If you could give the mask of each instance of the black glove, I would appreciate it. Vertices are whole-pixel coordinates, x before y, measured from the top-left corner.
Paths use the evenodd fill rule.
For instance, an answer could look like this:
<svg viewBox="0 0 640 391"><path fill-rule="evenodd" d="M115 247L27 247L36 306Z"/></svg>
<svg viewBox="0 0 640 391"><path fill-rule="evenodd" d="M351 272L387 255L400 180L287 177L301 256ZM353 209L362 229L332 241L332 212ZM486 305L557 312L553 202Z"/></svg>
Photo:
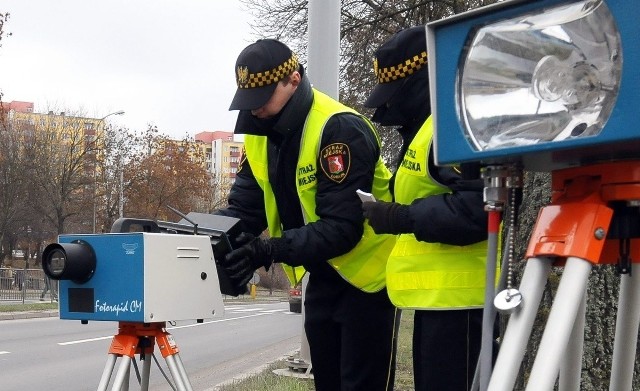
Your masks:
<svg viewBox="0 0 640 391"><path fill-rule="evenodd" d="M375 202L362 202L363 216L369 220L369 224L373 229L376 234L393 234L412 233L413 224L409 214L409 206L391 202L377 201Z"/></svg>
<svg viewBox="0 0 640 391"><path fill-rule="evenodd" d="M226 271L230 279L238 290L243 290L251 279L255 270L263 266L267 271L273 262L273 245L269 239L262 239L251 234L242 232L237 238L235 242L238 247L226 255L221 265Z"/></svg>

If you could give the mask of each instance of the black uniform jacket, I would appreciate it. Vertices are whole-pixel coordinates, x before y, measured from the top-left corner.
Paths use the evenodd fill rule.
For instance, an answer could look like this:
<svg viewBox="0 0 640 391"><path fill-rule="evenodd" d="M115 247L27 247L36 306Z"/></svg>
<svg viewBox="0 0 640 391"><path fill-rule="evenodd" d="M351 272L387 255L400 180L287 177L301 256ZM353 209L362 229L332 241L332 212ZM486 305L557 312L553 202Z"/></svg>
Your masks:
<svg viewBox="0 0 640 391"><path fill-rule="evenodd" d="M259 120L248 111L240 111L236 125L235 133L266 135L268 139L268 155L269 179L275 196L283 230L282 238L275 241L275 260L294 266L302 265L311 272L335 273L326 261L349 251L359 242L363 233L363 218L360 199L356 195L356 189L371 191L375 167L380 151L375 136L364 120L355 115L345 113L333 116L326 124L321 140L320 151L332 144L346 144L349 154L343 161L347 174L339 183L326 174L328 162L317 159L317 179L316 212L320 220L304 225L300 203L296 190L296 173L302 130L313 99L313 93L307 77L303 75L302 81L290 100L277 117L267 120ZM229 206L215 213L240 218L245 231L257 235L267 228L263 194L253 175L248 160L243 157L229 196Z"/></svg>
<svg viewBox="0 0 640 391"><path fill-rule="evenodd" d="M431 196L424 198L417 198L410 204L409 215L412 221L413 232L418 240L428 242L463 246L487 240L488 213L484 211L483 190L484 185L483 180L472 175L466 175L458 168L435 166L433 158L433 143L430 150L428 166L430 176L438 183L449 188L452 193ZM404 156L406 149L421 125L421 123L409 128L405 127L398 130L403 138L403 145L400 157Z"/></svg>

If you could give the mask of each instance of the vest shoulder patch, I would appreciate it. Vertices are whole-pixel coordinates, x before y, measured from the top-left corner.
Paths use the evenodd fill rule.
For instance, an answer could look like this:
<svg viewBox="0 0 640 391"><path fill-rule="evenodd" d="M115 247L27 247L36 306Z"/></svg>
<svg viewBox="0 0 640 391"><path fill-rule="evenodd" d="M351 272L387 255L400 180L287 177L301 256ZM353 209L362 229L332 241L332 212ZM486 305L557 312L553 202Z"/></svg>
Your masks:
<svg viewBox="0 0 640 391"><path fill-rule="evenodd" d="M343 143L333 143L323 148L320 152L320 162L323 173L331 180L337 183L341 183L348 175L351 161L350 152L348 145Z"/></svg>

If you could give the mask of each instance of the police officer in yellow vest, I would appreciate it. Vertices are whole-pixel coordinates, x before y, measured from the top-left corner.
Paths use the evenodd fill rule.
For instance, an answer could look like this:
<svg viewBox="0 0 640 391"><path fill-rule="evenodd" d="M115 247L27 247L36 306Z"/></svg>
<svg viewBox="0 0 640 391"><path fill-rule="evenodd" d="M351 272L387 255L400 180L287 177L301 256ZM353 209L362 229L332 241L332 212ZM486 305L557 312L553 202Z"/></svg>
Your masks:
<svg viewBox="0 0 640 391"><path fill-rule="evenodd" d="M397 168L391 186L395 202L368 202L363 204L363 214L377 233L401 234L387 264L387 289L393 303L401 309L415 309L413 341L413 363L415 390L462 391L470 389L480 349L486 256L487 216L483 209L482 179L467 179L459 169L435 166L433 161L431 112L430 108L425 29L421 26L403 30L395 34L375 52L374 67L377 84L366 101L365 107L377 108L371 120L385 126L395 126L403 141Z"/></svg>
<svg viewBox="0 0 640 391"><path fill-rule="evenodd" d="M243 288L257 267L269 268L274 261L289 266L303 266L310 274L305 297L305 330L309 344L316 391L356 390L379 391L392 390L395 372L395 326L399 312L390 302L385 287L386 260L397 239L392 235L377 235L365 223L356 189L372 192L380 200L391 200L388 184L391 174L380 159L380 141L374 127L366 118L313 88L295 54L278 40L264 39L248 46L240 54L236 63L237 90L229 110L240 110L234 133L246 134L244 155L229 197L229 206L215 213L241 218L244 233L237 238L237 247L223 261L236 285ZM270 238L258 237L265 228L269 228Z"/></svg>

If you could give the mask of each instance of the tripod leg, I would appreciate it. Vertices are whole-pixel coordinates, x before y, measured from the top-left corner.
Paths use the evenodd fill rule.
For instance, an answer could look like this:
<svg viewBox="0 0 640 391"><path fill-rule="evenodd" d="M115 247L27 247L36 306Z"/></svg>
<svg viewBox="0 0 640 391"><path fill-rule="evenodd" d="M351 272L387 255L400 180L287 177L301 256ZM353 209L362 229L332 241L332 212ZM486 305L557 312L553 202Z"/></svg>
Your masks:
<svg viewBox="0 0 640 391"><path fill-rule="evenodd" d="M544 331L526 390L544 391L553 389L559 372L560 362L566 351L569 338L575 322L580 304L584 298L589 275L593 265L586 260L575 257L568 257L567 262Z"/></svg>
<svg viewBox="0 0 640 391"><path fill-rule="evenodd" d="M98 386L97 391L106 391L113 371L118 356L115 354L109 354L105 367Z"/></svg>
<svg viewBox="0 0 640 391"><path fill-rule="evenodd" d="M187 390L191 391L192 387L188 378L188 375L185 369L182 361L180 356L177 352L174 356L176 360L177 368L180 374L180 375L184 380L185 385L187 388Z"/></svg>
<svg viewBox="0 0 640 391"><path fill-rule="evenodd" d="M176 385L177 390L182 391L193 391L192 387L187 376L184 368L178 354L177 353L165 357L168 367Z"/></svg>
<svg viewBox="0 0 640 391"><path fill-rule="evenodd" d="M128 365L126 369L126 373L123 380L124 380L121 386L120 391L129 391L130 375L131 369L131 365L133 362L134 358L129 359L130 365Z"/></svg>
<svg viewBox="0 0 640 391"><path fill-rule="evenodd" d="M584 330L586 311L586 292L585 292L577 314L569 341L564 359L560 368L559 384L558 391L580 391L580 386L584 339Z"/></svg>
<svg viewBox="0 0 640 391"><path fill-rule="evenodd" d="M176 385L176 388L180 391L193 391L182 362L179 355L179 350L172 336L164 330L163 332L156 336L156 341L161 352L166 361L167 365Z"/></svg>
<svg viewBox="0 0 640 391"><path fill-rule="evenodd" d="M637 342L638 334L638 327L640 323L640 271L636 270L634 274L628 275L626 274L621 276L621 281L619 299L612 363L610 386L610 391L625 390L632 390L632 384Z"/></svg>
<svg viewBox="0 0 640 391"><path fill-rule="evenodd" d="M151 354L147 353L145 354L144 355L143 366L141 376L141 383L140 381L141 386L140 390L143 391L148 391L150 374L151 362Z"/></svg>
<svg viewBox="0 0 640 391"><path fill-rule="evenodd" d="M112 391L124 391L128 390L128 385L129 375L130 371L131 357L127 356L122 356L122 360L117 372L112 389Z"/></svg>
<svg viewBox="0 0 640 391"><path fill-rule="evenodd" d="M533 325L552 263L552 258L544 257L528 259L519 289L523 297L523 302L519 310L510 315L509 322L503 339L490 381L488 389L494 391L509 391L513 390L519 370Z"/></svg>

